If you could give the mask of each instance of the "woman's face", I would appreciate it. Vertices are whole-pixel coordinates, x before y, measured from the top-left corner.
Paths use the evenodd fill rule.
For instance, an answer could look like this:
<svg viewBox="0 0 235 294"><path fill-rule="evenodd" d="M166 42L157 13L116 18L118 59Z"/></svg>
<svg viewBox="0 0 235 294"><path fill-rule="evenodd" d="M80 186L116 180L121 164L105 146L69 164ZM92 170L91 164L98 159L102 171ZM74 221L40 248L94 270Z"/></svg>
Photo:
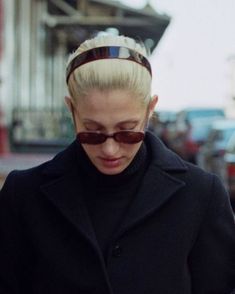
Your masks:
<svg viewBox="0 0 235 294"><path fill-rule="evenodd" d="M140 99L126 90L116 90L102 91L95 89L90 91L88 95L78 100L73 110L76 132L101 132L107 134L111 134L120 131L126 130L139 131L143 131L146 123L147 115L147 106L143 106ZM104 143L96 145L81 144L85 151L91 161L100 172L109 175L114 175L122 172L131 162L139 149L142 142L134 144L129 144L116 142L113 138L108 138Z"/></svg>

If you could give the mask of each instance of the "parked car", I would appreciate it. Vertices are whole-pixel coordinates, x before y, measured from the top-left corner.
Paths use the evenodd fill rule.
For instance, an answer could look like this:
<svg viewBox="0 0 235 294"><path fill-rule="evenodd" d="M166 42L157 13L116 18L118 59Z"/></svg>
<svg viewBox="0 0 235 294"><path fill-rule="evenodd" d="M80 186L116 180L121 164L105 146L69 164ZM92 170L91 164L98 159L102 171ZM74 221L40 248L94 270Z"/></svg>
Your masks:
<svg viewBox="0 0 235 294"><path fill-rule="evenodd" d="M234 211L235 213L235 134L233 134L228 143L227 146L224 158L225 162L226 182L226 186L229 192L230 196L231 203Z"/></svg>
<svg viewBox="0 0 235 294"><path fill-rule="evenodd" d="M219 108L188 108L178 112L176 119L175 127L170 137L170 147L184 159L197 164L197 157L199 150L200 146L204 144L208 136L212 123L216 120L220 119L225 118L225 113L223 109Z"/></svg>
<svg viewBox="0 0 235 294"><path fill-rule="evenodd" d="M225 164L224 159L225 150L230 138L235 132L235 120L230 120L224 120L214 121L209 132L208 137L205 143L201 148L198 155L198 164L207 171L217 174L224 182L226 177L225 173L224 164Z"/></svg>

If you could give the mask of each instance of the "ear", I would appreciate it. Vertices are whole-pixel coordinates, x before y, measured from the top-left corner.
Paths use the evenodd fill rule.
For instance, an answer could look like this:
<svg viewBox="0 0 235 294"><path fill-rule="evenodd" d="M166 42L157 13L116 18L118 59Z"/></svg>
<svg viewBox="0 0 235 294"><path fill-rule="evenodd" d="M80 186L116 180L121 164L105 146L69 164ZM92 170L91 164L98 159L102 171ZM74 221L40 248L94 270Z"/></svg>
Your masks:
<svg viewBox="0 0 235 294"><path fill-rule="evenodd" d="M154 95L151 99L149 106L149 117L151 117L154 111L158 101L158 96L156 95Z"/></svg>
<svg viewBox="0 0 235 294"><path fill-rule="evenodd" d="M67 96L65 96L64 100L65 98L65 103L68 109L72 114L73 110L73 102L71 97Z"/></svg>

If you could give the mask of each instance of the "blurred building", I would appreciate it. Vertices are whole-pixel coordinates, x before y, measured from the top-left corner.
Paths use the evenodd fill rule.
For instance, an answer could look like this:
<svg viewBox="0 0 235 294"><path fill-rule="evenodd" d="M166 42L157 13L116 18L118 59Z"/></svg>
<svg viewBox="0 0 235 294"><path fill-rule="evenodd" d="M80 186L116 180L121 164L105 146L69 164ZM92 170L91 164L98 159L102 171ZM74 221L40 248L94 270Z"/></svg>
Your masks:
<svg viewBox="0 0 235 294"><path fill-rule="evenodd" d="M68 119L68 115L64 113L64 98L66 94L65 69L68 53L72 51L84 40L101 32L127 35L139 39L145 43L151 52L155 49L170 22L169 16L158 14L148 3L144 9L138 10L125 6L117 1L103 0L0 0L0 106L3 110L11 135L12 144L19 147L22 142L42 143L46 140L66 139L70 129Z"/></svg>

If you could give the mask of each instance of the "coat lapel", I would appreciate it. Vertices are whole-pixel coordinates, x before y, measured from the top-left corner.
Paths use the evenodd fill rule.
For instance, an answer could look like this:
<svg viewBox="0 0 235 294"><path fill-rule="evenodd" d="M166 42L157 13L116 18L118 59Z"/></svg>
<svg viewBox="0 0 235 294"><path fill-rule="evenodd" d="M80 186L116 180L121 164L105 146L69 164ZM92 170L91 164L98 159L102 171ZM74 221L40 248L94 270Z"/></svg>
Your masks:
<svg viewBox="0 0 235 294"><path fill-rule="evenodd" d="M69 174L58 180L52 182L52 183L42 186L42 190L48 198L62 213L66 217L90 242L95 243L95 237L89 217L88 213L81 197L82 193L81 183L80 185L79 180L77 176L73 174Z"/></svg>
<svg viewBox="0 0 235 294"><path fill-rule="evenodd" d="M147 217L153 214L157 210L161 208L163 204L167 202L177 191L185 186L185 182L170 174L178 174L183 173L187 171L187 167L180 157L165 147L161 141L150 133L147 132L146 137L146 142L148 150L151 154L152 160L141 184L139 191L123 221L121 226L117 234L119 236L139 223Z"/></svg>
<svg viewBox="0 0 235 294"><path fill-rule="evenodd" d="M106 267L102 252L96 238L95 232L94 232L91 221L82 196L83 193L82 184L79 179L78 174L74 171L69 173L58 179L53 181L48 184L41 186L42 191L54 205L71 224L77 229L78 233L82 235L89 243L93 248L96 255L100 262L102 272L103 272L107 285L110 290L109 292L112 293L112 291L108 276L107 277Z"/></svg>
<svg viewBox="0 0 235 294"><path fill-rule="evenodd" d="M80 179L78 175L76 161L76 146L74 142L68 149L64 151L52 160L49 164L44 172L45 175L49 176L47 183L41 186L41 190L53 204L64 216L70 223L74 225L81 235L82 234L97 250L99 246L98 246L96 238L87 209L83 200L83 186Z"/></svg>
<svg viewBox="0 0 235 294"><path fill-rule="evenodd" d="M155 166L150 166L142 185L140 187L139 191L123 221L119 231L118 232L118 237L134 226L138 224L161 208L163 204L167 202L178 190L185 186L184 182L173 177L161 170Z"/></svg>

